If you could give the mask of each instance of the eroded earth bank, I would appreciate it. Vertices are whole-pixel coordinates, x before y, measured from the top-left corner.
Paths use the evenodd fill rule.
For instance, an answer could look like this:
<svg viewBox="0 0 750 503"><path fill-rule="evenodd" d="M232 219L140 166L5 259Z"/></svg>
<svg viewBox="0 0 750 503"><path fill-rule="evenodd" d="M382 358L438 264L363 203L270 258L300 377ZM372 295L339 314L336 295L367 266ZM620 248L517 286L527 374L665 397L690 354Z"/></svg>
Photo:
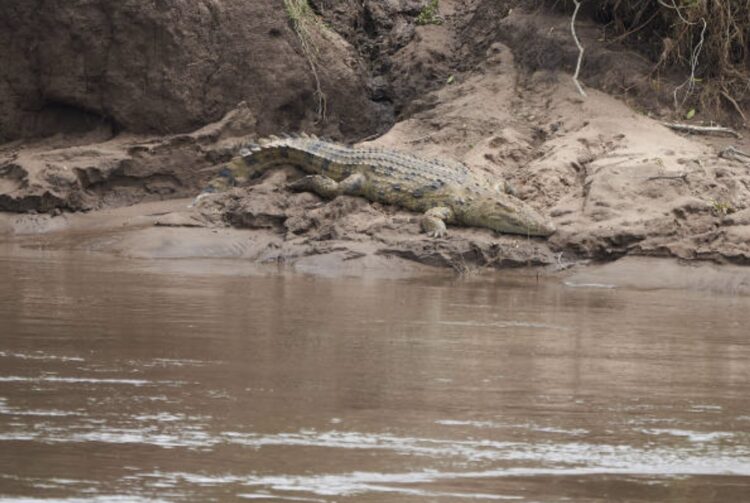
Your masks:
<svg viewBox="0 0 750 503"><path fill-rule="evenodd" d="M286 11L272 2L223 1L146 3L141 1L101 2L95 9L62 2L37 18L25 1L14 0L0 7L0 66L7 70L0 84L0 140L0 233L5 241L35 248L76 249L142 257L230 257L358 272L364 269L417 270L426 264L468 272L484 268L539 266L558 271L588 261L612 261L627 256L654 256L739 265L750 263L750 169L742 157L727 155L727 147L750 152L750 145L738 137L689 137L661 125L674 112L651 86L650 64L635 53L599 40L599 26L583 17L577 31L588 51L581 75L588 94L582 98L570 78L578 53L565 15L503 7L503 2L484 0L441 0L436 19L424 19L424 1L310 2L311 10ZM450 227L447 238L433 239L419 232L419 215L344 195L328 202L312 194L288 192L284 185L301 173L291 166L271 173L251 185L213 196L190 209L190 201L244 143L270 134L304 131L359 145L378 145L429 157L450 157L503 182L513 193L552 219L558 231L547 239L500 235L484 229Z"/></svg>

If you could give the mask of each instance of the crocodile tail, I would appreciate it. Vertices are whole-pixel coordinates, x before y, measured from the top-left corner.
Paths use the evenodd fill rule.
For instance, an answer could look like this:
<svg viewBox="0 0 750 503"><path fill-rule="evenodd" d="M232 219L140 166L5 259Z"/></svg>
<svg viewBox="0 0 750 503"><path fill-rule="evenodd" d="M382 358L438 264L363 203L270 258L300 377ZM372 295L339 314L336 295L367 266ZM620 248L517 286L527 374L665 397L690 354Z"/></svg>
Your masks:
<svg viewBox="0 0 750 503"><path fill-rule="evenodd" d="M260 175L271 168L287 164L296 165L314 170L316 165L322 162L314 152L323 141L314 135L301 133L295 134L272 135L252 143L248 143L239 149L238 156L232 159L210 183L202 193L222 192L236 186L241 185Z"/></svg>

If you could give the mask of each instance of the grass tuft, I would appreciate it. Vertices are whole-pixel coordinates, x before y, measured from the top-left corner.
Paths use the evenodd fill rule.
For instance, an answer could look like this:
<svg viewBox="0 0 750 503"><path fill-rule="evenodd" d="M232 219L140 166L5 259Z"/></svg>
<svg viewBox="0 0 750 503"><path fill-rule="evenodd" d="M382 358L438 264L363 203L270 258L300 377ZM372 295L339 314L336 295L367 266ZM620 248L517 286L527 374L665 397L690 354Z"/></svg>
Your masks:
<svg viewBox="0 0 750 503"><path fill-rule="evenodd" d="M323 122L326 118L327 98L321 87L321 83L318 69L320 65L318 60L319 52L317 47L313 41L313 34L315 30L319 30L324 28L323 24L307 2L307 0L284 0L284 6L292 27L300 42L303 53L311 70L315 83L315 97L317 101L317 122Z"/></svg>
<svg viewBox="0 0 750 503"><path fill-rule="evenodd" d="M433 24L438 25L442 24L444 20L439 14L439 0L430 0L421 10L416 19L416 25L426 25Z"/></svg>

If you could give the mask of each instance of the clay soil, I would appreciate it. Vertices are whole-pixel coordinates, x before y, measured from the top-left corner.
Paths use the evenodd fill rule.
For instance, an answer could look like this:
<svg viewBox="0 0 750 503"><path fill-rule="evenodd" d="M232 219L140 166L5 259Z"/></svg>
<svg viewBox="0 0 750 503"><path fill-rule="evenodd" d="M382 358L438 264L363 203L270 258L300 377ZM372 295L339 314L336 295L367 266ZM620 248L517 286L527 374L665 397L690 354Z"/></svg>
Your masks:
<svg viewBox="0 0 750 503"><path fill-rule="evenodd" d="M95 251L140 257L240 258L261 263L281 263L311 271L417 271L433 265L468 274L484 269L533 266L556 272L579 264L614 261L626 256L667 257L739 265L750 264L750 166L744 159L721 154L729 145L750 153L749 142L732 137L691 136L667 129L661 121L673 118L664 91L651 88L649 63L628 49L602 45L597 24L583 19L578 32L588 52L582 78L588 96L580 96L570 77L577 53L565 15L501 8L502 3L477 0L441 0L441 24L416 25L415 19L424 2L316 2L317 11L336 34L335 51L353 59L347 64L356 85L328 82L327 102L336 115L335 124L315 119L314 92L299 102L309 107L296 123L286 116L278 122L278 132L303 130L333 134L338 140L403 150L429 157L449 157L505 182L516 195L553 219L558 231L547 239L502 235L484 229L450 228L446 239L432 239L419 232L419 215L345 196L327 202L311 194L288 192L284 184L301 174L291 167L273 172L249 186L237 188L188 208L191 199L242 143L270 131L256 102L243 102L226 112L223 118L188 133L148 134L89 127L83 132L17 140L0 148L0 237L24 246ZM353 125L357 115L335 103L338 97L356 104L352 89L362 89L363 113L377 116ZM337 93L337 85L344 85L348 93Z"/></svg>

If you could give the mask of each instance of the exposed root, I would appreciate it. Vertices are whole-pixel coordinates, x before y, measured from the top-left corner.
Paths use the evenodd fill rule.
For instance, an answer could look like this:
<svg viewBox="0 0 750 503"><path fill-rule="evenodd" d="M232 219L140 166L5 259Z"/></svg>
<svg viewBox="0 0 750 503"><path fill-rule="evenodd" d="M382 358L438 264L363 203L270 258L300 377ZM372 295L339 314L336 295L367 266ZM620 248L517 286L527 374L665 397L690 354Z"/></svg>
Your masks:
<svg viewBox="0 0 750 503"><path fill-rule="evenodd" d="M635 42L640 50L650 53L656 62L654 71L669 67L681 67L688 73L686 79L672 91L675 108L698 107L709 113L725 111L735 114L746 123L746 111L750 100L750 44L750 1L659 0L655 2L630 0L601 0L596 7L602 14L612 20L607 27L615 42L629 38Z"/></svg>
<svg viewBox="0 0 750 503"><path fill-rule="evenodd" d="M744 125L748 122L742 109L738 103L726 90L722 90L721 95L731 104L741 117Z"/></svg>
<svg viewBox="0 0 750 503"><path fill-rule="evenodd" d="M674 89L673 96L675 107L679 109L684 106L686 102L692 95L695 89L696 79L696 69L698 65L698 59L704 44L705 38L705 34L707 27L707 22L701 17L702 26L699 42L692 48L690 59L690 75L685 81ZM681 101L678 98L678 94L682 88L685 88L685 92Z"/></svg>

